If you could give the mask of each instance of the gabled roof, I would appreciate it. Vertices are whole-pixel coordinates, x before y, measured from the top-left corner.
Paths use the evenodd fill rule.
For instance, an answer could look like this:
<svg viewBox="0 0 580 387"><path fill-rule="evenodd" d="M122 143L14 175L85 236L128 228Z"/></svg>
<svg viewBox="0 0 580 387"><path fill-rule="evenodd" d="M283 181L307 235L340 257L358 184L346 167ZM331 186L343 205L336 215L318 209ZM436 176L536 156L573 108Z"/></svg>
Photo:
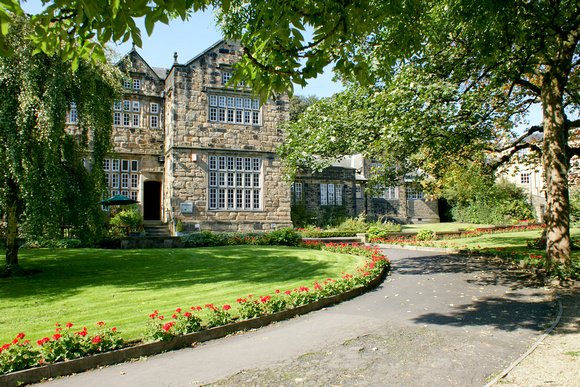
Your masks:
<svg viewBox="0 0 580 387"><path fill-rule="evenodd" d="M169 70L164 68L152 67L152 69L155 73L161 80L165 80L167 73Z"/></svg>
<svg viewBox="0 0 580 387"><path fill-rule="evenodd" d="M161 80L164 80L166 77L166 69L156 68L155 69L151 67L148 63L137 51L135 47L135 45L133 45L132 49L126 54L122 57L122 59L117 62L117 66L119 66L125 59L129 58L131 54L133 54L137 56L148 68L151 72Z"/></svg>
<svg viewBox="0 0 580 387"><path fill-rule="evenodd" d="M204 56L209 52L214 49L221 44L225 43L225 39L221 39L215 43L205 50L199 54L197 55L186 63L185 66L187 66L194 62L200 58Z"/></svg>

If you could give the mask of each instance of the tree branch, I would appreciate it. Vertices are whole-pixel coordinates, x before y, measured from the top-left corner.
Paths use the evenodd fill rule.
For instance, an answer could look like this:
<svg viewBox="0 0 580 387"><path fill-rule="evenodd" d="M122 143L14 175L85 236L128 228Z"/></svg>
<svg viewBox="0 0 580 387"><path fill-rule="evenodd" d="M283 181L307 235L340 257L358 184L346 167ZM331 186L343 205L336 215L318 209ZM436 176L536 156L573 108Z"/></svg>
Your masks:
<svg viewBox="0 0 580 387"><path fill-rule="evenodd" d="M247 47L243 47L244 54L249 58L252 63L253 63L262 70L272 73L282 75L290 76L290 77L294 76L298 76L302 75L302 71L285 71L276 69L270 66L265 65L258 61L251 53L249 48Z"/></svg>
<svg viewBox="0 0 580 387"><path fill-rule="evenodd" d="M514 84L516 84L526 88L538 95L541 95L541 90L539 87L528 81L520 78L514 80Z"/></svg>

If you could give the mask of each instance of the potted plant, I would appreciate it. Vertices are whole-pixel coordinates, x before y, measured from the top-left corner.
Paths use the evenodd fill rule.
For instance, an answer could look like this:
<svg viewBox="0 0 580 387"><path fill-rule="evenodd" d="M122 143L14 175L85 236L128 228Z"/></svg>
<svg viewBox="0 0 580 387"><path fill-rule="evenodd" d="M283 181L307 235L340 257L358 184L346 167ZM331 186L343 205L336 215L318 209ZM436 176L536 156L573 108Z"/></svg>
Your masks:
<svg viewBox="0 0 580 387"><path fill-rule="evenodd" d="M175 234L176 236L180 236L184 234L183 230L184 228L183 224L181 220L182 219L179 219L175 227Z"/></svg>

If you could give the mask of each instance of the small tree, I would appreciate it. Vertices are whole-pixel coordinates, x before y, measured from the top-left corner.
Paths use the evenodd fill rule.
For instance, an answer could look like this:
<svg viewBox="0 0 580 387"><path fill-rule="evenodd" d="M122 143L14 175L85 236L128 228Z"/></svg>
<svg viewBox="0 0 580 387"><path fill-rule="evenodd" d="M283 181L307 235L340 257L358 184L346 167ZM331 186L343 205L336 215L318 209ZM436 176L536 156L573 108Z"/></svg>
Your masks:
<svg viewBox="0 0 580 387"><path fill-rule="evenodd" d="M57 237L64 223L75 226L75 233L85 241L98 232L104 220L98 204L104 189L104 175L101 167L103 158L110 149L112 124L111 107L119 93L120 73L108 65L102 64L91 65L82 60L73 72L71 62L64 62L58 55L34 54L35 49L25 37L33 28L27 19L14 17L6 42L14 55L0 58L0 202L4 211L7 225L6 260L5 272L11 276L23 273L18 261L18 246L17 239L19 235ZM75 129L67 130L67 119L76 123Z"/></svg>

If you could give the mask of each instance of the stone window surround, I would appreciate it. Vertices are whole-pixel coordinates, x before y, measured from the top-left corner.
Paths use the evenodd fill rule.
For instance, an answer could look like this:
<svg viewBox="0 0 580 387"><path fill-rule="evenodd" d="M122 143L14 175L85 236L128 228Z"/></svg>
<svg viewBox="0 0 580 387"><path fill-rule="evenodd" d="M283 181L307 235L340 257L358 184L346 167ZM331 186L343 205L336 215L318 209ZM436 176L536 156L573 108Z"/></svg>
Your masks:
<svg viewBox="0 0 580 387"><path fill-rule="evenodd" d="M117 194L121 194L129 198L137 200L140 186L139 160L133 159L126 159L122 158L110 159L108 158L103 160L103 169L105 172L105 177L109 192L109 197ZM102 209L109 210L104 205Z"/></svg>
<svg viewBox="0 0 580 387"><path fill-rule="evenodd" d="M210 211L250 211L252 212L263 211L263 166L264 156L259 157L229 153L221 153L212 153L208 155L207 174L208 194L207 209Z"/></svg>
<svg viewBox="0 0 580 387"><path fill-rule="evenodd" d="M406 190L406 196L407 200L419 200L423 199L423 193L422 191L412 187L407 187Z"/></svg>
<svg viewBox="0 0 580 387"><path fill-rule="evenodd" d="M243 125L260 126L262 117L259 99L252 98L252 96L246 93L218 90L207 90L208 96L208 122L215 122L239 125Z"/></svg>
<svg viewBox="0 0 580 387"><path fill-rule="evenodd" d="M529 172L521 172L520 175L520 184L530 184L531 173Z"/></svg>
<svg viewBox="0 0 580 387"><path fill-rule="evenodd" d="M303 183L301 182L294 182L291 187L291 194L292 204L297 204L302 202L304 198L303 195Z"/></svg>
<svg viewBox="0 0 580 387"><path fill-rule="evenodd" d="M344 184L340 183L319 183L320 191L320 205L323 206L327 205L334 206L339 206L343 205L343 196Z"/></svg>

